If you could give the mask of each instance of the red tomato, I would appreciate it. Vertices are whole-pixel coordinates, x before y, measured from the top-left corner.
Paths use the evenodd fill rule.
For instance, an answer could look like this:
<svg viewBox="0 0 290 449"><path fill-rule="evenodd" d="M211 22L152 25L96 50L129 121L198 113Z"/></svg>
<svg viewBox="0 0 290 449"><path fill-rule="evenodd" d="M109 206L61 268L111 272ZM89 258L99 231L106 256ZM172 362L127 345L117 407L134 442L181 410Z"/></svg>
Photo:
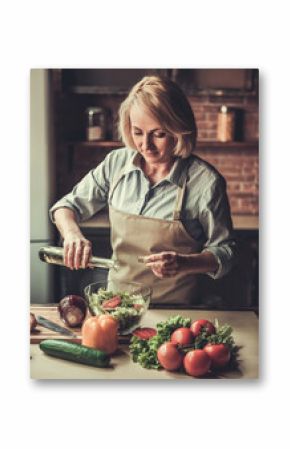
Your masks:
<svg viewBox="0 0 290 449"><path fill-rule="evenodd" d="M116 296L104 301L102 304L103 309L112 309L116 307L121 304L121 298L118 296Z"/></svg>
<svg viewBox="0 0 290 449"><path fill-rule="evenodd" d="M209 343L203 348L206 353L207 353L211 360L213 368L220 368L225 367L228 363L230 359L231 354L229 348L224 344L213 344Z"/></svg>
<svg viewBox="0 0 290 449"><path fill-rule="evenodd" d="M203 328L204 328L207 330L207 334L209 335L214 334L216 330L215 329L214 325L209 321L204 319L200 319L192 323L191 327L190 328L195 338L198 334L199 335Z"/></svg>
<svg viewBox="0 0 290 449"><path fill-rule="evenodd" d="M209 371L211 364L211 360L210 358L204 350L200 349L196 349L196 350L189 351L185 356L183 362L184 368L187 374L188 374L192 376L197 377L204 375Z"/></svg>
<svg viewBox="0 0 290 449"><path fill-rule="evenodd" d="M174 344L186 345L191 343L193 340L193 335L190 329L185 327L181 327L181 328L176 329L171 335L170 341Z"/></svg>
<svg viewBox="0 0 290 449"><path fill-rule="evenodd" d="M139 328L135 329L132 333L132 335L136 336L141 339L146 340L148 340L157 334L157 330L153 328L143 327L144 328Z"/></svg>
<svg viewBox="0 0 290 449"><path fill-rule="evenodd" d="M138 310L142 309L143 305L141 304L135 304L134 302L133 307L137 310Z"/></svg>
<svg viewBox="0 0 290 449"><path fill-rule="evenodd" d="M159 348L157 352L157 356L158 360L162 367L169 371L173 371L177 370L181 367L183 359L183 355L181 354L173 343L169 342L164 342Z"/></svg>

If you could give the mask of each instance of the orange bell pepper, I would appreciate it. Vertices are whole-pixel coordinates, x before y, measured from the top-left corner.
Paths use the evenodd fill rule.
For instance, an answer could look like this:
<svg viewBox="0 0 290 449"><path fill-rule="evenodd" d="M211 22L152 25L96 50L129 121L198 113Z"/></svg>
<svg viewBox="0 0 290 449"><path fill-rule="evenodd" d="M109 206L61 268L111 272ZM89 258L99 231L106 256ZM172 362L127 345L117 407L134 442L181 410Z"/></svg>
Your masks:
<svg viewBox="0 0 290 449"><path fill-rule="evenodd" d="M113 354L116 350L118 346L118 321L110 315L101 315L99 316L93 316L84 321L82 328L82 344L86 346L101 350L109 354Z"/></svg>

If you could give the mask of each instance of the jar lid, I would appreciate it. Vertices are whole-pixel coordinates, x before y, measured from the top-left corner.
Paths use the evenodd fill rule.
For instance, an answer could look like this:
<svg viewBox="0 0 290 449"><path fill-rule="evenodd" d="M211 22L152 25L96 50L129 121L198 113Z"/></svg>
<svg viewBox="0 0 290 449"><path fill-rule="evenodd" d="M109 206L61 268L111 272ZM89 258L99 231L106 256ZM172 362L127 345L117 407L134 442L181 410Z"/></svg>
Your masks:
<svg viewBox="0 0 290 449"><path fill-rule="evenodd" d="M228 111L228 107L226 105L222 105L220 108L220 112L225 113L229 112Z"/></svg>
<svg viewBox="0 0 290 449"><path fill-rule="evenodd" d="M90 115L100 113L104 113L104 109L100 107L89 107L86 109L86 113Z"/></svg>

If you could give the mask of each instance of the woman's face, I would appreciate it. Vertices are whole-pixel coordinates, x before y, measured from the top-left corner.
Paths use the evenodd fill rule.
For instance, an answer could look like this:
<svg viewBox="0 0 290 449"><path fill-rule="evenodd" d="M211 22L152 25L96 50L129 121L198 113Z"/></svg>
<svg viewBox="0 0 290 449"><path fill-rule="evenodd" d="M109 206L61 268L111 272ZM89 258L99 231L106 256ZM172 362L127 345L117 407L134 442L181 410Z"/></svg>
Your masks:
<svg viewBox="0 0 290 449"><path fill-rule="evenodd" d="M134 143L138 151L144 158L146 162L150 164L163 163L167 163L172 161L174 157L173 152L177 139L172 135L165 131L161 124L152 116L148 110L141 106L133 105L130 112L131 133Z"/></svg>

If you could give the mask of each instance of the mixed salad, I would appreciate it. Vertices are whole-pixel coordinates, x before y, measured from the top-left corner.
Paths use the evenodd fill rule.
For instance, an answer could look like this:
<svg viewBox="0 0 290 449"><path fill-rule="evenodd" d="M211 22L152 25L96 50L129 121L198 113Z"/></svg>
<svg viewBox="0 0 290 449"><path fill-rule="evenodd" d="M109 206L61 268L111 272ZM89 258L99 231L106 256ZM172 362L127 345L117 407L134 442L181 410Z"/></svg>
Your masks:
<svg viewBox="0 0 290 449"><path fill-rule="evenodd" d="M119 334L125 334L129 333L137 327L143 315L147 308L147 301L140 293L118 292L109 291L104 288L100 288L97 293L92 293L88 299L90 308L95 315L104 314L104 313L109 314L117 319L119 323Z"/></svg>

